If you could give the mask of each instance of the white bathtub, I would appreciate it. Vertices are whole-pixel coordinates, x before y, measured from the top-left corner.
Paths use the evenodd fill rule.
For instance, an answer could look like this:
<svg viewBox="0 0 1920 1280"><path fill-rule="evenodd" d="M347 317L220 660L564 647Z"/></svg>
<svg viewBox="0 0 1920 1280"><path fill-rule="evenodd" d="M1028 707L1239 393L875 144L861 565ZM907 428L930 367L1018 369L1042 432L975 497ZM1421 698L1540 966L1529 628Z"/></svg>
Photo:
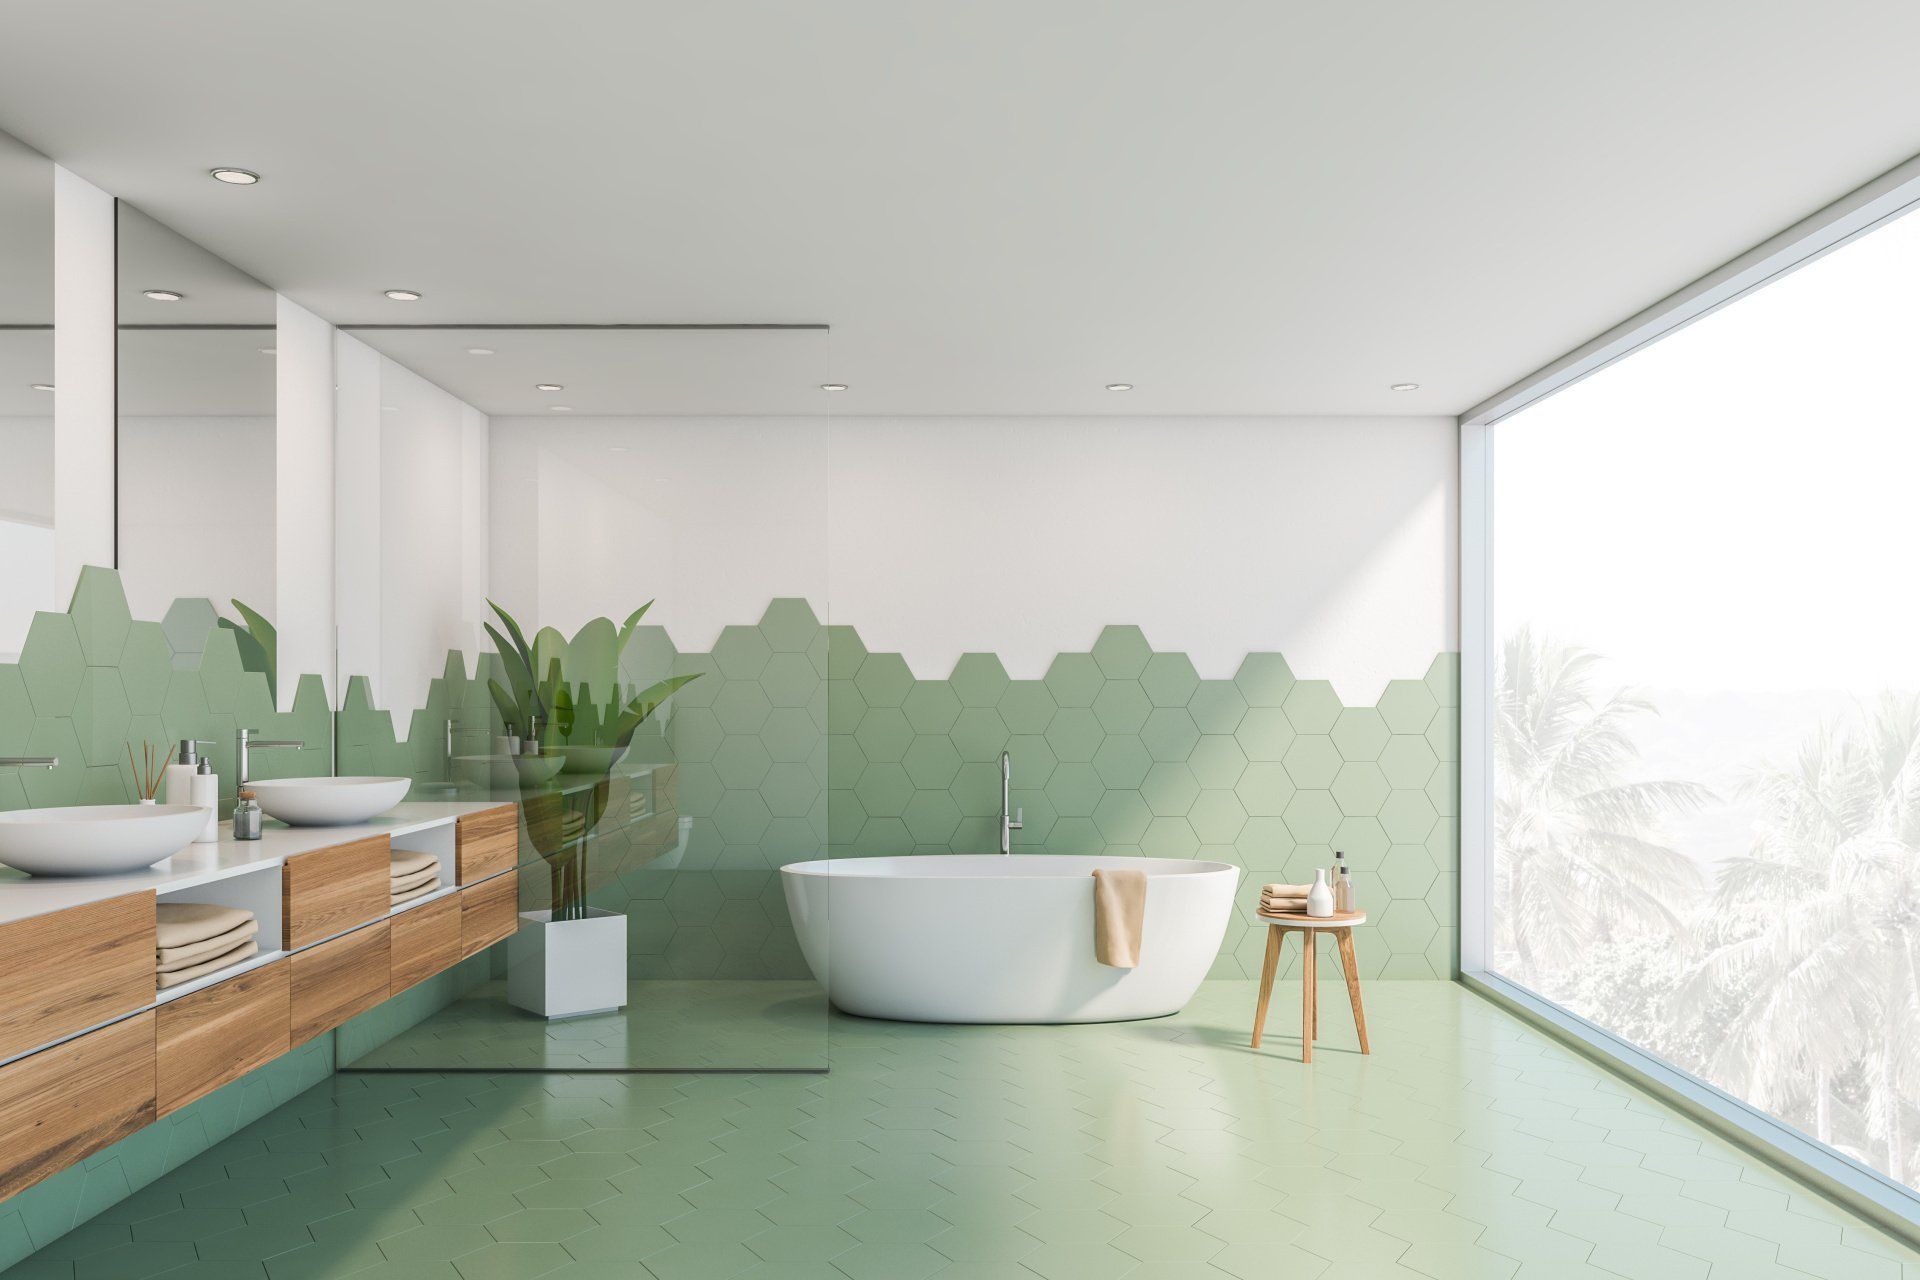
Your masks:
<svg viewBox="0 0 1920 1280"><path fill-rule="evenodd" d="M1157 858L1044 855L919 855L810 861L782 868L786 898L806 960L838 1009L867 1017L946 1023L1062 1023L1128 1020L1172 1014L1189 1000L1213 963L1230 917L1240 871L1228 863ZM1130 971L1102 966L1094 958L1092 869L1142 868L1149 876L1140 964Z"/></svg>

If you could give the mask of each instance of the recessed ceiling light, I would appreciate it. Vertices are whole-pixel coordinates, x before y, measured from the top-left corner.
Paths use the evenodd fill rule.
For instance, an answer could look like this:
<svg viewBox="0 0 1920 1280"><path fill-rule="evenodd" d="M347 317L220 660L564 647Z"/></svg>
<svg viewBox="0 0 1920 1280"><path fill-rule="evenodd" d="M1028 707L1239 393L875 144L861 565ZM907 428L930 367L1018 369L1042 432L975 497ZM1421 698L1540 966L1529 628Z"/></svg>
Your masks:
<svg viewBox="0 0 1920 1280"><path fill-rule="evenodd" d="M398 412L398 407L394 405L382 405L381 408L383 412L392 413Z"/></svg>
<svg viewBox="0 0 1920 1280"><path fill-rule="evenodd" d="M561 384L545 383L535 384L535 389L544 392L556 392L565 389Z"/></svg>
<svg viewBox="0 0 1920 1280"><path fill-rule="evenodd" d="M1391 384L1389 389L1396 392L1408 392L1420 390L1420 384L1413 382L1400 382Z"/></svg>
<svg viewBox="0 0 1920 1280"><path fill-rule="evenodd" d="M1133 384L1121 382L1105 384L1105 389L1111 392L1122 392L1134 389Z"/></svg>
<svg viewBox="0 0 1920 1280"><path fill-rule="evenodd" d="M273 356L277 356L277 348L273 347L263 347L258 349L259 353L264 355Z"/></svg>
<svg viewBox="0 0 1920 1280"><path fill-rule="evenodd" d="M178 291L163 289L144 290L143 296L150 300L158 302L175 302L183 300L184 295Z"/></svg>
<svg viewBox="0 0 1920 1280"><path fill-rule="evenodd" d="M419 292L405 289L389 289L384 291L384 296L391 300L397 301L408 302L420 300L422 296Z"/></svg>
<svg viewBox="0 0 1920 1280"><path fill-rule="evenodd" d="M32 390L43 392L53 392L55 388L54 384L46 383L34 383L29 385Z"/></svg>
<svg viewBox="0 0 1920 1280"><path fill-rule="evenodd" d="M260 175L251 171L229 167L219 167L210 170L210 176L219 181L233 185L254 185L260 181Z"/></svg>
<svg viewBox="0 0 1920 1280"><path fill-rule="evenodd" d="M495 350L491 348L481 347L470 347L466 349L468 354L476 356L489 356L495 354Z"/></svg>
<svg viewBox="0 0 1920 1280"><path fill-rule="evenodd" d="M819 385L821 390L829 392L842 392L848 390L848 384L836 383L824 383Z"/></svg>
<svg viewBox="0 0 1920 1280"><path fill-rule="evenodd" d="M550 411L557 412L572 412L572 406L564 405L554 405L550 407Z"/></svg>
<svg viewBox="0 0 1920 1280"><path fill-rule="evenodd" d="M614 453L625 453L629 451L628 446L616 446L609 447L609 452Z"/></svg>

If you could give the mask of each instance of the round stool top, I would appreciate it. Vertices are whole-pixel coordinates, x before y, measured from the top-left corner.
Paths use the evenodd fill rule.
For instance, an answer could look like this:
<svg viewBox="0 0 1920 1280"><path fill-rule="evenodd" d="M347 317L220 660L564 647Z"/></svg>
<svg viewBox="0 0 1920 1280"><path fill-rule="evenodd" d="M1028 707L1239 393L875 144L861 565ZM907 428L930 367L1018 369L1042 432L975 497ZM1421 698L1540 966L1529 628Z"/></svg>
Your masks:
<svg viewBox="0 0 1920 1280"><path fill-rule="evenodd" d="M1365 923L1367 917L1364 911L1338 913L1325 917L1310 916L1303 913L1272 913L1260 911L1256 914L1259 920L1292 928L1312 929L1323 928L1342 928Z"/></svg>

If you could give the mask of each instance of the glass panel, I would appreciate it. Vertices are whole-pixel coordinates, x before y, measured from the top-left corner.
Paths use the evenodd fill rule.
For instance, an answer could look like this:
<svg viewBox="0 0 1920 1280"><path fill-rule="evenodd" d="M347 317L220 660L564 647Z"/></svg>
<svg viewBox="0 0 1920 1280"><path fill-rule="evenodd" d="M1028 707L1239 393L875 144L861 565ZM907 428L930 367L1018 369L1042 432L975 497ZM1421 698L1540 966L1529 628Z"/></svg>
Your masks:
<svg viewBox="0 0 1920 1280"><path fill-rule="evenodd" d="M269 288L123 201L118 207L118 554L128 598L136 617L162 617L176 599L206 598L226 615L239 603L270 617L275 604L275 296Z"/></svg>
<svg viewBox="0 0 1920 1280"><path fill-rule="evenodd" d="M340 773L409 773L416 798L517 800L523 811L517 891L523 921L513 940L463 967L452 1003L399 1033L344 1031L339 1056L346 1068L544 1070L825 1069L828 1008L795 942L778 867L826 854L826 497L814 446L768 420L524 416L520 382L555 381L584 404L686 341L687 334L527 331L417 331L354 333L342 339L342 431L366 430L358 449L380 462L380 493L356 499L377 517L378 619L342 618ZM791 594L750 600L734 589L728 565L778 563ZM783 502L728 505L729 478L758 494L777 476ZM372 425L358 408L363 364L381 403Z"/></svg>
<svg viewBox="0 0 1920 1280"><path fill-rule="evenodd" d="M1910 356L1920 341L1920 220L1904 219L1850 244L1496 427L1496 698L1493 965L1498 971L1897 1180L1915 1185L1920 1089L1909 1046L1920 1029L1920 915L1920 610L1900 568L1920 555L1911 509L1920 454Z"/></svg>
<svg viewBox="0 0 1920 1280"><path fill-rule="evenodd" d="M5 134L0 134L0 460L0 604L0 663L16 662L35 612L57 610L54 539L53 252L53 164Z"/></svg>

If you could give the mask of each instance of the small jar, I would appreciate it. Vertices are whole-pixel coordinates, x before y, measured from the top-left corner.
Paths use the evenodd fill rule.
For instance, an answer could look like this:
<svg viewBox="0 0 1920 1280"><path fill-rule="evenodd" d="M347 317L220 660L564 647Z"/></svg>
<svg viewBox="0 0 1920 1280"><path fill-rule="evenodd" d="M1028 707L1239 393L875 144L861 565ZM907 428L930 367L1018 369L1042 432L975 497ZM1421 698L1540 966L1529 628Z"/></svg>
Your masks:
<svg viewBox="0 0 1920 1280"><path fill-rule="evenodd" d="M252 790L241 790L238 794L236 807L233 814L233 837L240 841L256 841L261 839L262 813Z"/></svg>

